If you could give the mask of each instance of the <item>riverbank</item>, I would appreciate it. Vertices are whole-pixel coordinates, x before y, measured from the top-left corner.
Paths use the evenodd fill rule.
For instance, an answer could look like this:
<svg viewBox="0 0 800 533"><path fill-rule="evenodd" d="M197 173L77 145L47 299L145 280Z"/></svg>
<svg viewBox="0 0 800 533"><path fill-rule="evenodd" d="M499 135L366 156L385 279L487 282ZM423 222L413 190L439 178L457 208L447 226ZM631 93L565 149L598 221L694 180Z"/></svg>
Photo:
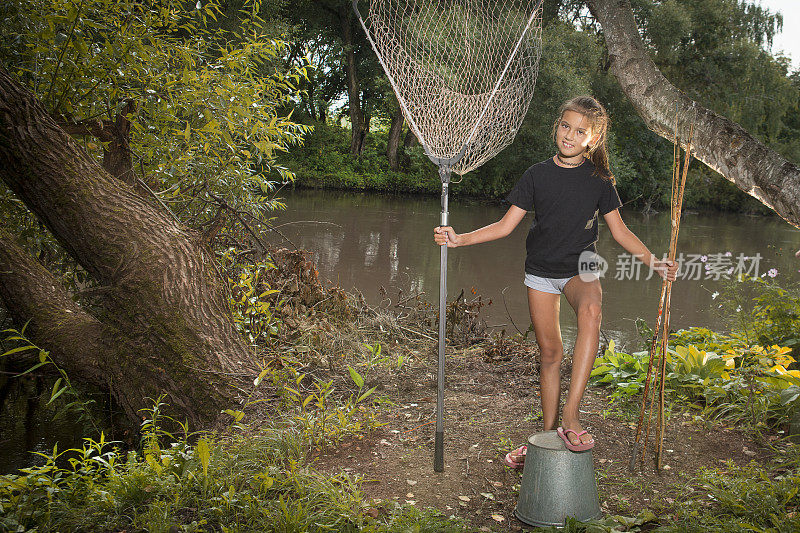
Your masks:
<svg viewBox="0 0 800 533"><path fill-rule="evenodd" d="M288 206L276 223L276 230L264 236L277 245L309 250L322 279L330 280L348 291L360 291L369 305L379 305L385 296L381 292L415 294L420 293L431 302L436 302L440 272L439 252L430 235L439 218L440 204L438 197L298 190L281 192ZM673 287L671 323L677 329L701 324L719 332L730 328L732 315L719 307L720 301L713 298L714 292L722 292L732 277L719 268L741 268L759 276L774 269L778 283L787 283L798 278L795 252L800 245L800 232L780 220L737 215L699 214L684 215L678 251L685 267ZM525 331L531 322L522 280L526 235L533 216L527 216L509 237L481 245L451 250L448 257L448 298L473 290L484 296L483 315L489 324L508 332ZM603 333L623 348L637 350L641 340L634 325L637 318L652 321L657 310L661 279L629 256L615 241L602 221L596 250L606 259L609 267L603 279ZM669 248L670 226L669 212L647 216L625 207L621 213L627 225L659 256ZM505 205L457 199L450 203L450 220L457 231L467 231L493 222L504 216ZM567 345L575 339L574 312L563 302L560 326Z"/></svg>
<svg viewBox="0 0 800 533"><path fill-rule="evenodd" d="M295 186L312 189L411 194L439 197L442 186L435 167L418 144L413 142L400 150L398 168L390 169L385 155L387 142L386 133L374 132L368 136L363 153L356 157L350 153L350 131L334 125L314 122L312 131L304 136L304 144L279 157L280 164L295 172ZM455 198L502 202L527 167L553 155L549 141L528 149L513 145L478 169L462 177L454 175L450 193ZM735 213L775 217L774 212L717 174L696 162L688 175L683 206L685 211ZM648 165L662 165L661 169L646 167L644 173L624 158L612 159L619 193L623 202L636 210L648 213L669 210L670 159L648 161ZM664 156L672 151L671 145L664 143Z"/></svg>
<svg viewBox="0 0 800 533"><path fill-rule="evenodd" d="M159 405L146 414L141 446L127 453L95 436L65 465L63 451L53 453L43 464L0 479L0 521L8 529L127 531L275 530L398 531L418 527L420 531L518 531L526 527L513 517L521 474L502 465L502 455L540 429L535 345L521 336L492 333L480 319L481 296L463 296L449 305L445 473L432 473L436 343L429 333L436 321L436 311L417 294L387 294L381 306L367 306L361 297L319 284L314 267L301 253L274 254L278 266L264 281L279 292L264 298L285 300L273 309L281 327L258 354L264 368L240 406L223 406L226 422L214 432L167 433L158 421ZM636 402L611 398L612 387L589 387L582 420L598 442L593 452L604 519L601 530L650 530L713 531L732 516L763 527L778 522L783 532L798 527L800 500L791 485L798 481L798 447L781 438L781 426L732 425L724 417L714 421L693 403L671 396L666 436L667 468L657 473L649 463L632 475L627 470ZM561 372L568 376L570 361L566 356ZM738 494L746 486L750 496Z"/></svg>

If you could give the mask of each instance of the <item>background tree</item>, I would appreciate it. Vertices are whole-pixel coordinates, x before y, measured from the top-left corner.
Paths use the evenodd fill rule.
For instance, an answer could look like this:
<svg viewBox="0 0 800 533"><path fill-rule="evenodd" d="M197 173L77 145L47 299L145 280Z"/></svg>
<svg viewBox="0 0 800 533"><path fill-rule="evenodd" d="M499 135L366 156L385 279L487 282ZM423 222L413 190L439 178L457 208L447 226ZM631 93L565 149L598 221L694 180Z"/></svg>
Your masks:
<svg viewBox="0 0 800 533"><path fill-rule="evenodd" d="M350 153L357 156L362 154L369 131L369 122L370 118L368 96L364 93L369 91L370 78L375 69L369 66L378 62L371 55L371 50L352 9L352 2L345 0L303 0L286 7L282 16L296 28L293 35L295 40L309 44L322 41L336 45L336 54L328 57L335 60L329 63L318 65L326 75L341 71L345 76L338 80L344 90L351 131ZM364 67L369 69L365 86Z"/></svg>
<svg viewBox="0 0 800 533"><path fill-rule="evenodd" d="M589 7L601 25L609 56L609 69L619 82L626 95L651 130L668 139L674 137L676 111L679 122L679 135L686 138L690 123L696 124L693 150L695 157L796 226L800 226L800 169L777 152L770 149L740 125L693 100L669 82L653 62L641 38L629 3L606 0L589 0ZM734 0L717 0L720 8L729 7L741 11L747 5ZM752 38L753 28L764 28L767 23L746 25L748 32L742 32ZM783 128L770 123L762 136ZM792 90L791 83L785 83L788 92ZM762 56L763 61L768 62L770 56Z"/></svg>
<svg viewBox="0 0 800 533"><path fill-rule="evenodd" d="M239 393L237 381L257 370L255 355L234 328L226 281L219 273L212 248L241 245L244 232L255 233L276 204L272 194L274 176L287 179L289 172L274 164L276 153L299 141L306 130L278 112L293 101L304 70L281 71L286 44L270 35L255 3L248 3L240 18L236 40L219 24L220 6L213 2L186 12L181 3L86 0L80 3L32 0L4 6L2 17L12 37L2 50L3 62L14 71L0 74L0 177L9 188L3 190L6 233L0 241L0 298L19 325L30 319L29 334L75 376L110 389L132 422L150 399L167 392L172 405L196 424L209 424ZM38 267L7 232L25 237L33 216L46 227L50 236L21 240L35 254L38 242L47 241L56 251L51 273ZM124 175L104 171L96 164L113 151L128 151L132 165ZM117 145L101 137L109 126L126 141ZM69 291L57 291L58 276L74 280ZM65 130L79 136L82 144L67 136Z"/></svg>
<svg viewBox="0 0 800 533"><path fill-rule="evenodd" d="M637 0L626 8L636 16L646 51L679 89L703 106L740 122L766 145L794 161L800 160L795 125L800 97L795 79L788 75L788 61L773 57L764 49L781 26L780 17L750 3L733 0L671 1ZM605 102L612 116L611 154L622 198L646 212L663 208L668 200L668 180L671 152L668 143L643 125L636 110L609 69L611 65L602 27L582 0L547 0L544 5L544 46L536 92L529 113L514 143L483 167L465 177L453 192L482 196L502 197L530 163L549 154L552 114L562 100L581 92L591 92ZM332 155L333 166L319 163L317 150L307 164L304 150L289 154L290 164L302 171L301 183L347 187L374 187L386 190L438 190L438 184L426 176L433 171L418 148L399 173L390 172L393 167L370 155L357 164ZM713 170L696 165L691 173L686 199L687 208L705 207L747 212L769 213L769 209L734 185L718 178ZM385 130L377 129L373 149L381 153L384 140L389 147L388 122ZM337 151L338 142L330 142L334 131L324 134L330 150ZM385 79L380 71L373 76Z"/></svg>

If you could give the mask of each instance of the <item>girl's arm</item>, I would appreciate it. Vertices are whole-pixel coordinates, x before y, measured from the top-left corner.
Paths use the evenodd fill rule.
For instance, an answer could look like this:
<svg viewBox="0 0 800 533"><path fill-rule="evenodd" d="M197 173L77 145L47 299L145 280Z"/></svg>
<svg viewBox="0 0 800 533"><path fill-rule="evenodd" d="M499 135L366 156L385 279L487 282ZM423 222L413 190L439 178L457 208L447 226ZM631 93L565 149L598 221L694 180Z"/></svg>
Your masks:
<svg viewBox="0 0 800 533"><path fill-rule="evenodd" d="M451 226L434 228L434 239L437 245L441 245L446 243L448 247L454 247L471 245L498 239L505 237L510 234L513 230L525 216L527 212L521 208L511 204L511 206L503 217L498 221L468 233L457 235Z"/></svg>
<svg viewBox="0 0 800 533"><path fill-rule="evenodd" d="M671 281L675 281L678 268L678 263L669 260L661 261L657 259L641 241L625 224L621 218L617 208L603 216L611 232L614 239L627 251L646 265L659 273L660 276Z"/></svg>

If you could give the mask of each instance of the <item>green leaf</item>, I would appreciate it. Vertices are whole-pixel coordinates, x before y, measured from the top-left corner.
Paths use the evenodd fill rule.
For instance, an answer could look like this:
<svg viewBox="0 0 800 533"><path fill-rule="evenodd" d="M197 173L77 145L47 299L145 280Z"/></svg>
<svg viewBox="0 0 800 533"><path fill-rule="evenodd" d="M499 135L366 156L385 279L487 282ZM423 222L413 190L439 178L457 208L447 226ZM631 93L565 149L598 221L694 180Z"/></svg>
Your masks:
<svg viewBox="0 0 800 533"><path fill-rule="evenodd" d="M370 389L357 398L356 403L360 403L363 400L369 396L376 390L377 386L375 386Z"/></svg>
<svg viewBox="0 0 800 533"><path fill-rule="evenodd" d="M32 349L36 349L37 347L30 345L32 346L28 346L18 347L5 352L0 357L10 355L16 353L27 351Z"/></svg>
<svg viewBox="0 0 800 533"><path fill-rule="evenodd" d="M209 445L206 439L203 438L197 441L196 449L198 457L201 463L202 468L204 477L207 477L208 473L208 467L210 463L210 450Z"/></svg>
<svg viewBox="0 0 800 533"><path fill-rule="evenodd" d="M229 415L234 418L234 421L238 423L238 422L242 420L244 416L244 412L237 410L226 409L222 411L222 412Z"/></svg>
<svg viewBox="0 0 800 533"><path fill-rule="evenodd" d="M364 379L355 369L348 365L348 370L352 380L356 385L359 389L363 387L364 383Z"/></svg>
<svg viewBox="0 0 800 533"><path fill-rule="evenodd" d="M58 387L62 380L62 378L58 378L58 379L54 385L51 393L51 397L47 404L48 405L54 401L63 393L68 389L67 385L59 389Z"/></svg>
<svg viewBox="0 0 800 533"><path fill-rule="evenodd" d="M258 387L259 385L262 381L265 376L269 373L269 368L264 368L255 379L254 382L254 386Z"/></svg>
<svg viewBox="0 0 800 533"><path fill-rule="evenodd" d="M43 363L41 362L31 367L19 374L17 374L13 377L19 377L29 373L37 369L42 366L43 366L48 363Z"/></svg>

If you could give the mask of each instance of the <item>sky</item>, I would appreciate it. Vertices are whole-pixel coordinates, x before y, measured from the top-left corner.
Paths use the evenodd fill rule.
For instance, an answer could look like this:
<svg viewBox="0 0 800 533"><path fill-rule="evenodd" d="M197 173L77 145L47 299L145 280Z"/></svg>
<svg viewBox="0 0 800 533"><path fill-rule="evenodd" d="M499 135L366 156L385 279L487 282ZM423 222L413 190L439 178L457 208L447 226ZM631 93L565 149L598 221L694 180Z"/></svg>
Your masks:
<svg viewBox="0 0 800 533"><path fill-rule="evenodd" d="M783 16L783 31L775 37L773 45L773 54L782 51L792 60L793 71L800 69L800 32L797 31L800 26L800 0L755 0L754 3L759 3L764 7L773 12L780 12Z"/></svg>

